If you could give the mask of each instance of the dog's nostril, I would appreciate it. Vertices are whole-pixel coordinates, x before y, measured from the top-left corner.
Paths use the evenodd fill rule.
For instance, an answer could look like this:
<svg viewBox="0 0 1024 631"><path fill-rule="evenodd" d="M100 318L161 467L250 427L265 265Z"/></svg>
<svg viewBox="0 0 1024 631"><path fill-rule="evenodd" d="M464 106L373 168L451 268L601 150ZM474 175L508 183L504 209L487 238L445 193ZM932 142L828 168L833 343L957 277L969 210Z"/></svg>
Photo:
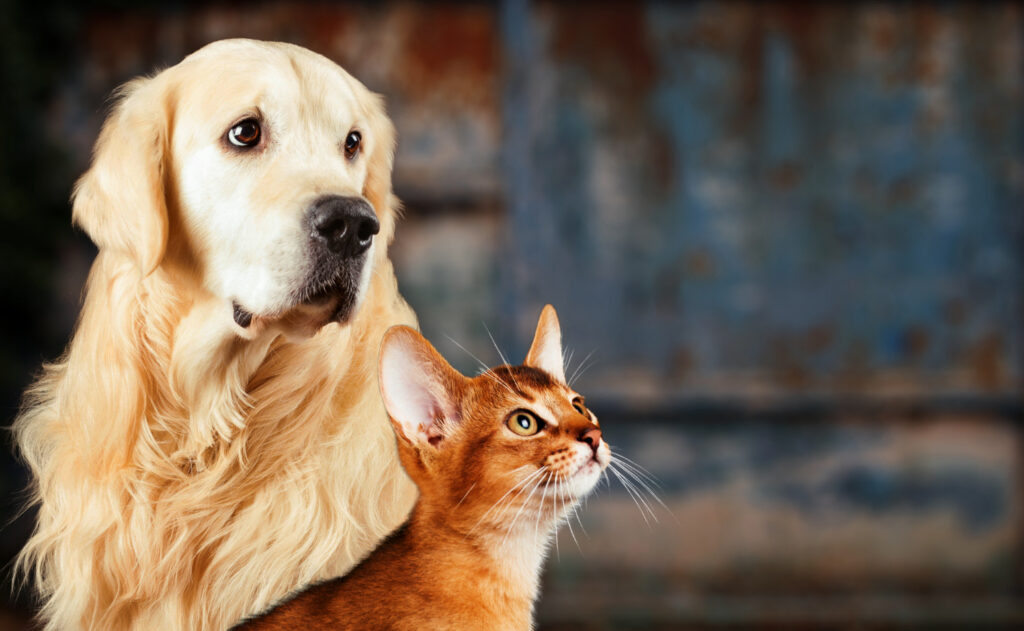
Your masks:
<svg viewBox="0 0 1024 631"><path fill-rule="evenodd" d="M368 248L372 241L373 236L379 232L380 228L379 223L375 218L369 217L360 218L357 230L357 237L360 248L364 249Z"/></svg>
<svg viewBox="0 0 1024 631"><path fill-rule="evenodd" d="M314 219L313 226L317 233L324 238L333 249L338 245L342 243L348 230L347 222L344 217L335 214L327 213L322 213Z"/></svg>
<svg viewBox="0 0 1024 631"><path fill-rule="evenodd" d="M362 255L371 245L373 236L379 232L380 227L372 208L364 199L352 197L329 196L317 200L312 207L308 218L312 238L331 252L342 257L350 257Z"/></svg>

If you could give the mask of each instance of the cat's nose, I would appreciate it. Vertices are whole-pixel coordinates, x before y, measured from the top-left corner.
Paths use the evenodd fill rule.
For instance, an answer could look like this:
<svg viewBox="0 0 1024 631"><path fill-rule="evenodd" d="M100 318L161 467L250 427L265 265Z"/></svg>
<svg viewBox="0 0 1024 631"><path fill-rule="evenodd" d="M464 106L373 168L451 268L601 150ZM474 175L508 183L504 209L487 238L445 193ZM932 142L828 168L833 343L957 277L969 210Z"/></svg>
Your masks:
<svg viewBox="0 0 1024 631"><path fill-rule="evenodd" d="M601 430L595 426L581 433L578 440L589 444L594 453L596 454L601 441Z"/></svg>

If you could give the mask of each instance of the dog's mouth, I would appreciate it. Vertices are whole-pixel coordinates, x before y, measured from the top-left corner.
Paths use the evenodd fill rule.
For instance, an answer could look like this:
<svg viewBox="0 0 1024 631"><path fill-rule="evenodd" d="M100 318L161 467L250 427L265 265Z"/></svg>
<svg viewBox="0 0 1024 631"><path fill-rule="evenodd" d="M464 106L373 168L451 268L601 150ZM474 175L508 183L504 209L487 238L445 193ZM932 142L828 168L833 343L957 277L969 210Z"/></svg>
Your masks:
<svg viewBox="0 0 1024 631"><path fill-rule="evenodd" d="M232 301L233 313L233 320L242 328L248 328L252 322L253 318L253 313L246 310L236 301Z"/></svg>
<svg viewBox="0 0 1024 631"><path fill-rule="evenodd" d="M307 313L319 312L323 318L322 324L333 322L345 322L355 310L359 295L359 280L362 270L362 261L342 267L334 277L325 283L317 283L311 284L298 293L296 303Z"/></svg>
<svg viewBox="0 0 1024 631"><path fill-rule="evenodd" d="M302 327L317 329L331 322L345 323L355 311L361 294L360 280L363 274L364 260L358 260L339 267L331 275L313 274L303 286L292 294L291 307L274 314L259 314L248 310L236 300L232 300L232 315L235 323L243 329L247 329L257 321L273 321L292 322Z"/></svg>

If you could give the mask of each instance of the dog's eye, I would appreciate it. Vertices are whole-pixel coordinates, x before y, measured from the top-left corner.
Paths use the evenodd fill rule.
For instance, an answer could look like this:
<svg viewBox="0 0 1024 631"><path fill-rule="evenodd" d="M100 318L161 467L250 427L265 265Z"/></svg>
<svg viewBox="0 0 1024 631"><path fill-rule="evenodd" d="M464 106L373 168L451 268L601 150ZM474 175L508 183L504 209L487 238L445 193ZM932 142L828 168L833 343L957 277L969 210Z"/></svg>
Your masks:
<svg viewBox="0 0 1024 631"><path fill-rule="evenodd" d="M358 152L361 144L361 134L357 131L351 131L346 138L344 146L345 157L351 160L354 158Z"/></svg>
<svg viewBox="0 0 1024 631"><path fill-rule="evenodd" d="M240 147L247 148L255 146L259 143L261 135L261 131L259 123L256 119L246 119L233 126L228 132L227 137L230 143L235 146Z"/></svg>

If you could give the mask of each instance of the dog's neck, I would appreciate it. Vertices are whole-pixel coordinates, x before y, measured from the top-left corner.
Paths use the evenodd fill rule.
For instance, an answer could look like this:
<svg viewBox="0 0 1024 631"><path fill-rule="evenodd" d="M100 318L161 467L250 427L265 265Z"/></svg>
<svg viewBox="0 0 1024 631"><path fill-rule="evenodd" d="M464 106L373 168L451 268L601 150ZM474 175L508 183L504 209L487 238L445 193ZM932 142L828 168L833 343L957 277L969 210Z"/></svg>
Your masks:
<svg viewBox="0 0 1024 631"><path fill-rule="evenodd" d="M165 384L170 390L150 404L175 406L185 414L162 414L156 409L151 414L155 417L188 418L189 428L182 427L164 443L173 448L170 458L192 474L210 467L213 459L223 457L234 441L245 438L248 419L254 407L273 407L273 400L286 394L272 390L282 374L296 377L291 382L309 392L309 407L327 408L340 381L350 376L352 365L363 365L371 360L368 349L357 348L351 341L365 335L369 314L359 313L346 325L329 324L313 332L290 331L284 323L261 323L243 331L232 318L230 302L186 281L172 266L161 267L142 279L121 260L97 261L96 265L120 266L113 276L123 278L123 283L111 283L104 289L112 294L131 292L132 275L136 284L133 298L111 295L109 300L122 300L134 313L130 318L138 322L143 343L136 348L147 355L143 362L147 369L163 374L150 380L155 384ZM291 411L283 410L280 415L285 418ZM307 431L324 430L312 426Z"/></svg>

